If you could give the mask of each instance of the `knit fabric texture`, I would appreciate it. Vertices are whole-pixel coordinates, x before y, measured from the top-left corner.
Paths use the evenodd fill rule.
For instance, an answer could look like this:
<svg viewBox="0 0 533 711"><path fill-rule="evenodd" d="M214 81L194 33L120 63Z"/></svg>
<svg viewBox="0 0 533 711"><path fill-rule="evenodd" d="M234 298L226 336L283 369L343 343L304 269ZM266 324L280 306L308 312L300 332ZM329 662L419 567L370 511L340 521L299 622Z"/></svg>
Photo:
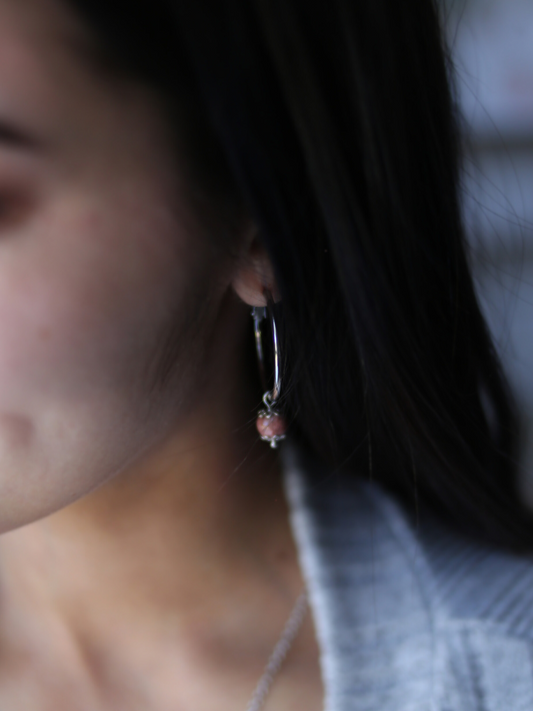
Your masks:
<svg viewBox="0 0 533 711"><path fill-rule="evenodd" d="M472 542L431 519L416 527L401 506L375 484L359 481L355 477L326 471L289 441L283 448L285 490L291 513L291 522L307 587L321 654L321 666L325 692L325 711L533 711L533 558L515 556Z"/></svg>

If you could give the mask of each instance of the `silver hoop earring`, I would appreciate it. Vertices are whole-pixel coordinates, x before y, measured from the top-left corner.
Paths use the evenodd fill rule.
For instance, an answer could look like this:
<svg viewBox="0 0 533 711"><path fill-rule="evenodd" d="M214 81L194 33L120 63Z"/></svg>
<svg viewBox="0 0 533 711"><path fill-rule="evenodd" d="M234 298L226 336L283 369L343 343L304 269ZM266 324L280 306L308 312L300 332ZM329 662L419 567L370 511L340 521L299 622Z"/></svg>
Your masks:
<svg viewBox="0 0 533 711"><path fill-rule="evenodd" d="M281 387L280 358L278 336L274 315L268 307L253 307L252 312L256 348L261 376L264 387L266 387L265 359L263 345L262 323L269 317L273 344L273 358L274 382L272 390L267 389L263 396L263 402L266 407L258 412L256 426L262 440L269 442L272 448L277 448L279 442L285 439L287 427L285 419L277 408L277 404L280 396Z"/></svg>

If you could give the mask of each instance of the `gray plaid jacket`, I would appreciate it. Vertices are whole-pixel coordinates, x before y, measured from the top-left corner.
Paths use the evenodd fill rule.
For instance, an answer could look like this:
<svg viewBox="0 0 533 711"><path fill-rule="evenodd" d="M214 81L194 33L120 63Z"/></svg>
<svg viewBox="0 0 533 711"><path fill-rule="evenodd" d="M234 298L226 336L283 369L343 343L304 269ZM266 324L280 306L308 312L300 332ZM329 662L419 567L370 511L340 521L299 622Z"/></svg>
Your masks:
<svg viewBox="0 0 533 711"><path fill-rule="evenodd" d="M431 521L415 529L401 507L376 486L321 472L288 442L283 451L286 491L303 573L306 579L321 652L321 662L325 691L325 711L533 711L533 558L515 557L469 541Z"/></svg>

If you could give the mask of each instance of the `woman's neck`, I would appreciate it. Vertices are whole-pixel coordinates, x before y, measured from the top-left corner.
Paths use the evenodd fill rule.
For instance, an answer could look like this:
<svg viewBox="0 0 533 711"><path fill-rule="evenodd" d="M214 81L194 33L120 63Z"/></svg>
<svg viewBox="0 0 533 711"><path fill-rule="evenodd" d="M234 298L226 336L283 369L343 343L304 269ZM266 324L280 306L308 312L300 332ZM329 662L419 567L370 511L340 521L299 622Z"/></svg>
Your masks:
<svg viewBox="0 0 533 711"><path fill-rule="evenodd" d="M145 619L161 618L171 614L175 620L189 621L198 613L204 618L224 600L236 599L256 585L277 590L290 601L301 585L283 497L278 459L247 430L239 443L214 437L181 436L169 440L147 455L143 461L84 498L52 516L0 537L0 583L5 593L12 587L25 593L21 596L52 607L78 625L107 608L115 610L116 620L131 615L138 625Z"/></svg>
<svg viewBox="0 0 533 711"><path fill-rule="evenodd" d="M0 537L0 641L5 650L22 639L35 651L41 649L68 665L70 659L86 659L90 650L99 650L111 668L115 662L139 673L150 663L183 659L199 668L224 669L224 661L234 654L250 679L259 673L303 584L290 531L277 456L248 427L229 437L225 431L229 423L219 422L218 433L204 427L201 437L193 427L159 445L139 463L78 502L49 517Z"/></svg>

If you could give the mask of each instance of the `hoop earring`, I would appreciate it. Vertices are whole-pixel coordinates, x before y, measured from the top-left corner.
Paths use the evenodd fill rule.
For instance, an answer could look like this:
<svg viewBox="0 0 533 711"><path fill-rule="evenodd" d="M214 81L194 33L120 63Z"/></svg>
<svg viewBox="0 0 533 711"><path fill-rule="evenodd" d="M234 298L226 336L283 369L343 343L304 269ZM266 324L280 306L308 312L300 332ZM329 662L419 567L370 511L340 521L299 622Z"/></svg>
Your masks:
<svg viewBox="0 0 533 711"><path fill-rule="evenodd" d="M260 372L264 387L266 388L265 362L261 324L268 316L270 321L273 345L274 384L272 390L267 389L263 396L263 402L266 407L258 412L256 426L262 440L270 443L271 448L277 448L279 442L285 439L287 427L285 420L276 406L279 400L281 385L279 348L277 330L274 316L271 309L266 307L255 307L251 310L254 321L254 334Z"/></svg>

